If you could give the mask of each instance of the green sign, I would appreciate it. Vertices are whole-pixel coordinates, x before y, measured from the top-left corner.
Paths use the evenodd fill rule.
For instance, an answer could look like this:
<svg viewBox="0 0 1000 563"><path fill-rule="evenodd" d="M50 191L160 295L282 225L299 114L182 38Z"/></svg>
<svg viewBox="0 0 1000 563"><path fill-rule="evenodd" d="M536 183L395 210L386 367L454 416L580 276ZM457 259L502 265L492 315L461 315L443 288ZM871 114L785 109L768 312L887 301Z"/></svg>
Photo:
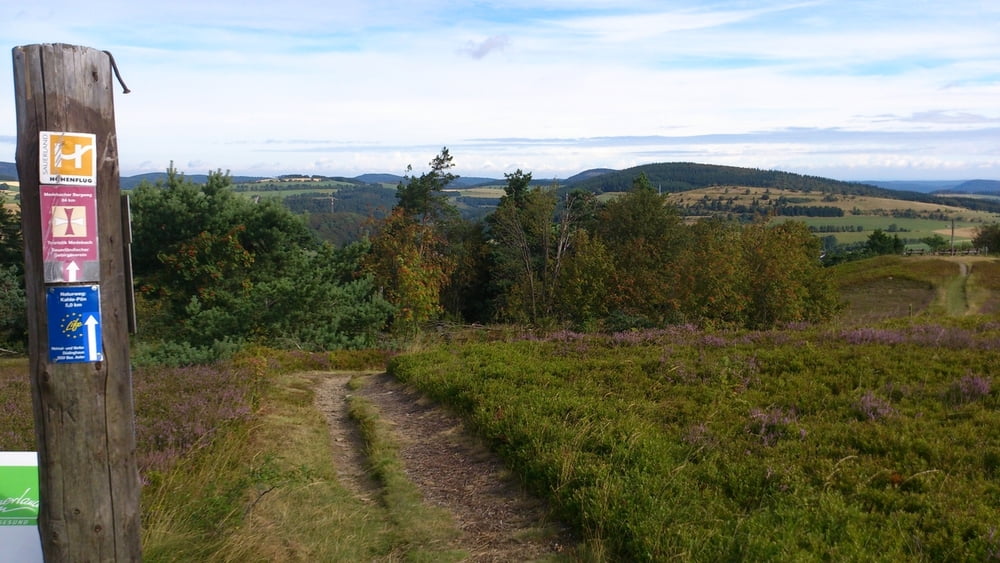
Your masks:
<svg viewBox="0 0 1000 563"><path fill-rule="evenodd" d="M39 512L39 492L37 462L37 455L33 452L0 452L0 526L36 526Z"/></svg>

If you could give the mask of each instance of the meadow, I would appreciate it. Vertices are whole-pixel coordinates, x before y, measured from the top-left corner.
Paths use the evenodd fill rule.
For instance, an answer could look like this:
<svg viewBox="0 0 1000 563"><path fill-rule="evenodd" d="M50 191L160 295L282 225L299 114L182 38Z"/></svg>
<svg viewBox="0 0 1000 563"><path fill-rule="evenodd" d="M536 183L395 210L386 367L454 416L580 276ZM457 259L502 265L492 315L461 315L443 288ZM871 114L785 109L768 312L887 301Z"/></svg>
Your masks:
<svg viewBox="0 0 1000 563"><path fill-rule="evenodd" d="M793 218L781 217L774 218L773 222L781 222L790 220L799 221L816 230L815 234L820 237L831 235L835 237L838 244L865 243L871 234L877 229L905 240L918 240L938 234L951 242L951 223L943 220L914 218L904 218L876 215L849 215L842 217L797 217ZM975 229L986 223L963 220L955 220L955 244L970 243L975 235ZM822 232L821 229L832 227L840 229L858 229L852 232L846 231ZM907 246L915 248L926 245L910 244Z"/></svg>

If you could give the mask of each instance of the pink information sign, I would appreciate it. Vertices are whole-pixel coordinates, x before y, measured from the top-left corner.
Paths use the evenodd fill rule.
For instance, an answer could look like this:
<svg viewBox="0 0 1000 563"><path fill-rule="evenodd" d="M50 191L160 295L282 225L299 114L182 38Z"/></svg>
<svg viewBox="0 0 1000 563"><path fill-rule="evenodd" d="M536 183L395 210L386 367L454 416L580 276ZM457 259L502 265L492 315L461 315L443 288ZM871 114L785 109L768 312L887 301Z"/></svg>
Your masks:
<svg viewBox="0 0 1000 563"><path fill-rule="evenodd" d="M48 283L69 282L98 282L100 275L98 248L97 200L95 186L41 185L40 190L44 271L44 281Z"/></svg>

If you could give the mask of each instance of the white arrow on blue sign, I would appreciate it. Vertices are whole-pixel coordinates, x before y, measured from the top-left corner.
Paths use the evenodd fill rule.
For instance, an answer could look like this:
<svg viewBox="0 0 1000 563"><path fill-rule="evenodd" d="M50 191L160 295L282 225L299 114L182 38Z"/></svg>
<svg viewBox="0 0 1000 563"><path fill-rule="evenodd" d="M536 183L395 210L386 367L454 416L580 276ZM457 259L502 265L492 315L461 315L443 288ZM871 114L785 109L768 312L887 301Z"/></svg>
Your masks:
<svg viewBox="0 0 1000 563"><path fill-rule="evenodd" d="M73 363L96 362L103 360L103 345L101 329L100 294L98 285L87 285L85 286L60 286L47 288L47 311L49 346L49 361L53 363Z"/></svg>

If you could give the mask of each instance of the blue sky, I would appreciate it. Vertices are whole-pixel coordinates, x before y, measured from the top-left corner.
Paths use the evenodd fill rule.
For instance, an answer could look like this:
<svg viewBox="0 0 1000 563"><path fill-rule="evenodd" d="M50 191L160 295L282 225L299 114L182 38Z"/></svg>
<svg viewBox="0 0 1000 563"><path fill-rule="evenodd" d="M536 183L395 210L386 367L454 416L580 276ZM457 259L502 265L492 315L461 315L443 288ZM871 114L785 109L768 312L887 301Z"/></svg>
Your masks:
<svg viewBox="0 0 1000 563"><path fill-rule="evenodd" d="M666 1L528 0L469 2L449 0L284 0L277 2L50 0L43 2L4 2L0 9L1 35L9 47L39 43L66 43L111 50L132 93L115 97L122 174L163 171L170 162L187 174L219 169L242 175L305 173L352 176L367 172L404 173L408 164L419 174L443 145L449 147L459 175L499 177L520 167L541 179L566 177L591 167L622 168L654 162L688 161L783 170L850 180L1000 178L1000 3L993 0ZM14 161L16 130L10 55L0 78L0 160Z"/></svg>

